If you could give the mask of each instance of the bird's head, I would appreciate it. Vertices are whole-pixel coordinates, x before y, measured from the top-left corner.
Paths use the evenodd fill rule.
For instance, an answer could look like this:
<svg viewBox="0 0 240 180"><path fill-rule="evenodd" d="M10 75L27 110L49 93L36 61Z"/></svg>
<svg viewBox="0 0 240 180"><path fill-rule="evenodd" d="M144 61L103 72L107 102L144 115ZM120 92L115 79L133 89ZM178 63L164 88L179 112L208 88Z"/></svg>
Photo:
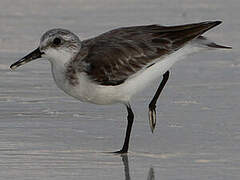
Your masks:
<svg viewBox="0 0 240 180"><path fill-rule="evenodd" d="M78 53L81 47L81 42L79 38L73 33L67 30L63 29L52 29L43 34L40 40L40 42L39 47L27 55L11 65L10 68L13 70L20 66L29 62L33 60L38 59L42 57L47 58L50 62L57 63L62 63L64 64L68 62L74 56Z"/></svg>

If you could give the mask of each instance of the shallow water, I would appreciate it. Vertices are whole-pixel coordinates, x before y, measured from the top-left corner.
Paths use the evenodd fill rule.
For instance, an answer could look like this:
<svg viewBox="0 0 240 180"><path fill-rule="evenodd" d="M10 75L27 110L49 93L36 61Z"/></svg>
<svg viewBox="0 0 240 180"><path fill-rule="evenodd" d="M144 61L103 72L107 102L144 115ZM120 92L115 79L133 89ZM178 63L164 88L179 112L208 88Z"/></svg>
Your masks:
<svg viewBox="0 0 240 180"><path fill-rule="evenodd" d="M186 180L191 179L232 180L239 179L240 175L240 83L239 79L240 75L240 38L239 31L240 27L239 0L202 0L198 1L188 0L174 0L170 1L156 0L122 1L72 0L34 1L1 0L0 5L0 111L0 179L70 179L98 180L115 179L141 179L145 180L170 179ZM157 111L157 126L154 134L151 133L148 123L148 104L157 86L157 82L143 92L137 95L132 104L136 119L133 129L129 155L125 156L114 155L106 152L118 150L122 145L125 132L126 120L125 108L121 105L105 106L100 106L79 102L61 92L54 83L51 76L48 62L41 60L30 63L16 71L10 72L8 68L10 64L30 51L37 47L40 35L48 29L55 27L61 27L69 29L79 34L82 39L93 36L116 27L122 26L157 23L164 24L179 24L219 19L224 21L223 24L208 32L208 36L220 43L235 47L230 51L219 51L203 52L190 57L186 60L178 63L171 69L170 79L158 104Z"/></svg>

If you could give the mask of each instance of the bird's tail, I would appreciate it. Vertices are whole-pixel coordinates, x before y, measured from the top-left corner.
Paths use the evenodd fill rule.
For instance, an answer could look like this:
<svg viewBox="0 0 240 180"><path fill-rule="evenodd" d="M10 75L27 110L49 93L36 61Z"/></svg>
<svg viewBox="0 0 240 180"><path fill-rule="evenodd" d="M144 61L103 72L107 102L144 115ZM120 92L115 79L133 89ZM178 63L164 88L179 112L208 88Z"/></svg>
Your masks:
<svg viewBox="0 0 240 180"><path fill-rule="evenodd" d="M215 49L232 49L232 47L226 46L221 45L217 44L214 42L203 36L200 36L194 40L194 44L195 43L199 46L204 47L202 48Z"/></svg>

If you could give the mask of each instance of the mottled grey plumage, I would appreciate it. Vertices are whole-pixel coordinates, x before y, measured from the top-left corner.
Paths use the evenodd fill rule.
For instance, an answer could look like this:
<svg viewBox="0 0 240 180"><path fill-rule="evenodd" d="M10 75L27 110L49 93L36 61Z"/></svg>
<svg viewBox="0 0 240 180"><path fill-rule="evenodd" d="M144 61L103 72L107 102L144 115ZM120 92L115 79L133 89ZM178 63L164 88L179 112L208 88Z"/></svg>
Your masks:
<svg viewBox="0 0 240 180"><path fill-rule="evenodd" d="M40 40L40 44L41 46L39 47L41 51L45 51L44 50L49 48L50 47L56 48L57 49L64 48L69 51L78 53L77 52L80 50L81 46L81 42L77 35L76 35L70 31L65 29L55 28L57 29L52 29L43 34ZM53 42L53 41L55 38L59 38L61 41L61 42L57 47Z"/></svg>

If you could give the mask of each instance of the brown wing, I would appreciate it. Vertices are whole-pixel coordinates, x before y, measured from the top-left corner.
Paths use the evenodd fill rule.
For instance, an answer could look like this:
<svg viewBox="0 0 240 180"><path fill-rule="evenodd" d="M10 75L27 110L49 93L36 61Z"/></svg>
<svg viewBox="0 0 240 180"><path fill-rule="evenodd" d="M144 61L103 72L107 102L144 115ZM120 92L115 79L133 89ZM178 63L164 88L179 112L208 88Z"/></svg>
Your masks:
<svg viewBox="0 0 240 180"><path fill-rule="evenodd" d="M156 59L160 58L177 50L189 41L199 36L208 30L221 23L220 21L215 21L213 22L207 22L169 27L156 25L140 26L128 27L116 29L103 34L95 38L83 41L83 50L88 52L87 53L84 58L79 58L81 59L82 70L86 72L91 79L101 85L117 85L122 83L130 76L139 71L150 66L155 63Z"/></svg>

